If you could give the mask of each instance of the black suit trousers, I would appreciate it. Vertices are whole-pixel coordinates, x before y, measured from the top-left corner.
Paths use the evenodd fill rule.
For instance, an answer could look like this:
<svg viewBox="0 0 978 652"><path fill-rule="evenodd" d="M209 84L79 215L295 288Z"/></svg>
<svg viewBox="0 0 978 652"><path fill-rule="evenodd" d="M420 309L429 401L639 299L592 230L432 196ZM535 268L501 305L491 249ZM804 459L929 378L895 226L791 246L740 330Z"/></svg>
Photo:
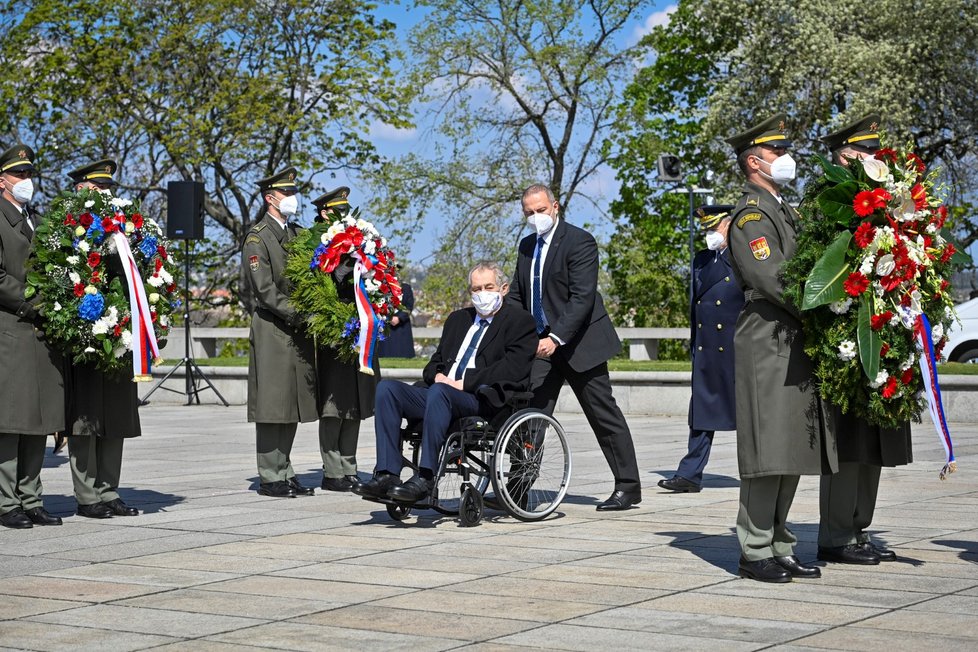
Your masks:
<svg viewBox="0 0 978 652"><path fill-rule="evenodd" d="M582 407L583 411L615 478L615 489L630 492L640 491L641 485L633 440L625 419L613 396L607 363L602 363L584 372L576 372L559 354L549 359L538 358L534 360L531 375L531 389L534 395L531 406L552 415L561 389L565 380L570 385Z"/></svg>

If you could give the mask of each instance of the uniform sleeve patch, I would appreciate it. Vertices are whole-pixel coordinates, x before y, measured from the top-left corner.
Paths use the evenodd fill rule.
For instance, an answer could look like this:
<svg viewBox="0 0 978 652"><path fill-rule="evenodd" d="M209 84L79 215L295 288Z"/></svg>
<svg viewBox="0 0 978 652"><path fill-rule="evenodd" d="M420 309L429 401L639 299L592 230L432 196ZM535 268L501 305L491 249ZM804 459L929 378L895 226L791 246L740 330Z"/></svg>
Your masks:
<svg viewBox="0 0 978 652"><path fill-rule="evenodd" d="M763 236L750 241L749 244L753 255L756 260L763 261L770 257L771 251L766 238Z"/></svg>
<svg viewBox="0 0 978 652"><path fill-rule="evenodd" d="M251 255L249 259L250 268L253 272L257 272L259 269L259 256L255 255Z"/></svg>
<svg viewBox="0 0 978 652"><path fill-rule="evenodd" d="M737 220L737 227L741 229L749 222L754 221L758 221L762 219L762 215L757 212L752 212L744 215Z"/></svg>

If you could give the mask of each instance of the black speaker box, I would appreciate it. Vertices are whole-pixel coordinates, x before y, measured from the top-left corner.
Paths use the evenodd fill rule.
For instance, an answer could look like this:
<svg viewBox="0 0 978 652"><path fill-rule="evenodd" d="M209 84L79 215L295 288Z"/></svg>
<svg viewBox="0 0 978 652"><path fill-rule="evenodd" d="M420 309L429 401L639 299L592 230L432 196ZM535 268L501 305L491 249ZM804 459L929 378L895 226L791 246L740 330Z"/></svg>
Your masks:
<svg viewBox="0 0 978 652"><path fill-rule="evenodd" d="M171 239L196 240L204 238L204 217L203 213L204 193L204 186L203 182L187 181L169 181L167 188L167 237Z"/></svg>

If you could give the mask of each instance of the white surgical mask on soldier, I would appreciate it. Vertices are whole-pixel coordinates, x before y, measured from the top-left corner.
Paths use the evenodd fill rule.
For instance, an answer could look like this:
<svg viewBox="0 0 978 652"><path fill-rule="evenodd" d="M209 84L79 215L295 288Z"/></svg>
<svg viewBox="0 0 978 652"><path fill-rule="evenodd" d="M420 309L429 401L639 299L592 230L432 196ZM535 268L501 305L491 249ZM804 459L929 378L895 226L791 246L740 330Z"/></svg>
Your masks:
<svg viewBox="0 0 978 652"><path fill-rule="evenodd" d="M770 166L771 172L767 174L761 171L762 175L770 179L778 185L782 185L794 179L796 175L796 162L788 153L780 156L770 163L759 158L762 161Z"/></svg>
<svg viewBox="0 0 978 652"><path fill-rule="evenodd" d="M295 215L298 210L298 195L290 195L292 196L287 196L281 199L279 203L278 209L282 216L287 218Z"/></svg>
<svg viewBox="0 0 978 652"><path fill-rule="evenodd" d="M473 306L480 315L485 316L493 314L501 307L502 301L502 296L500 292L496 291L491 291L483 290L471 294L471 301Z"/></svg>
<svg viewBox="0 0 978 652"><path fill-rule="evenodd" d="M707 246L709 250L714 251L721 249L725 241L725 236L717 231L708 231L705 237Z"/></svg>
<svg viewBox="0 0 978 652"><path fill-rule="evenodd" d="M23 179L14 184L10 191L13 197L20 203L26 203L30 201L33 195L34 187L31 179Z"/></svg>

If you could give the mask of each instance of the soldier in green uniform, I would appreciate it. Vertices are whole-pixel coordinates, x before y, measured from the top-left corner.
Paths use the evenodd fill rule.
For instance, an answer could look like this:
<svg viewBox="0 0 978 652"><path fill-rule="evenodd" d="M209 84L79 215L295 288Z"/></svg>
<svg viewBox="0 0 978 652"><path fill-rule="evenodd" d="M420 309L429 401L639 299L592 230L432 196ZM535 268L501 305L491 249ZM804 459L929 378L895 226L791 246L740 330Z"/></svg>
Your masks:
<svg viewBox="0 0 978 652"><path fill-rule="evenodd" d="M373 375L358 372L358 363L341 360L333 347L317 343L317 370L319 385L319 437L324 473L321 488L327 491L348 492L361 483L357 474L356 454L361 421L373 417L376 386L380 379L379 356L373 358ZM349 187L340 187L312 200L318 211L316 220L330 224L349 213ZM332 273L341 300L352 303L355 299L351 280L353 268L351 260L339 265Z"/></svg>
<svg viewBox="0 0 978 652"><path fill-rule="evenodd" d="M818 559L832 562L870 565L897 560L894 552L872 542L866 530L872 522L876 504L882 465L890 467L909 464L912 460L911 431L909 421L893 429L880 428L827 404L826 427L836 434L839 460L838 473L822 476L820 490L820 523L818 539ZM880 147L878 131L881 119L879 114L870 114L820 139L830 148L835 164L848 166L851 160L871 158Z"/></svg>
<svg viewBox="0 0 978 652"><path fill-rule="evenodd" d="M302 317L289 302L290 284L284 273L287 255L284 245L296 236L298 226L288 220L296 215L298 207L296 170L290 167L257 182L265 203L265 213L246 236L241 260L256 304L251 323L248 395L248 421L256 423L257 464L260 482L258 494L276 497L291 497L314 494L314 490L300 485L289 460L298 423L318 420L314 344L302 329Z"/></svg>
<svg viewBox="0 0 978 652"><path fill-rule="evenodd" d="M27 145L17 144L0 154L0 362L0 509L0 525L11 528L24 529L39 525L61 525L62 519L48 513L43 507L40 474L44 458L46 437L64 428L64 395L62 357L47 345L39 325L38 298L25 299L26 262L31 252L36 219L30 212L27 205L33 195L34 153Z"/></svg>
<svg viewBox="0 0 978 652"><path fill-rule="evenodd" d="M69 361L66 365L65 381L66 399L66 422L69 458L78 515L98 519L120 516L137 516L139 511L122 500L118 492L125 439L142 435L138 410L139 400L136 382L127 374L109 375L97 369L94 365L74 364ZM117 184L113 176L117 168L115 161L104 159L80 167L68 173L76 191L87 189L113 189ZM106 261L109 273L120 280L127 294L126 279L119 256L113 256Z"/></svg>
<svg viewBox="0 0 978 652"><path fill-rule="evenodd" d="M780 267L794 252L799 216L780 194L780 187L794 178L795 163L787 153L790 143L785 134L785 115L779 114L727 140L736 150L738 166L747 179L745 190L735 206L728 238L732 266L745 291L745 305L735 327L735 382L738 459L741 482L737 532L741 548L740 575L766 582L787 582L794 578L820 577L819 568L801 564L793 551L796 538L787 525L787 517L801 474L818 475L837 468L834 444L826 442L821 422L819 402L813 385L811 360L806 356L798 311L784 301Z"/></svg>

